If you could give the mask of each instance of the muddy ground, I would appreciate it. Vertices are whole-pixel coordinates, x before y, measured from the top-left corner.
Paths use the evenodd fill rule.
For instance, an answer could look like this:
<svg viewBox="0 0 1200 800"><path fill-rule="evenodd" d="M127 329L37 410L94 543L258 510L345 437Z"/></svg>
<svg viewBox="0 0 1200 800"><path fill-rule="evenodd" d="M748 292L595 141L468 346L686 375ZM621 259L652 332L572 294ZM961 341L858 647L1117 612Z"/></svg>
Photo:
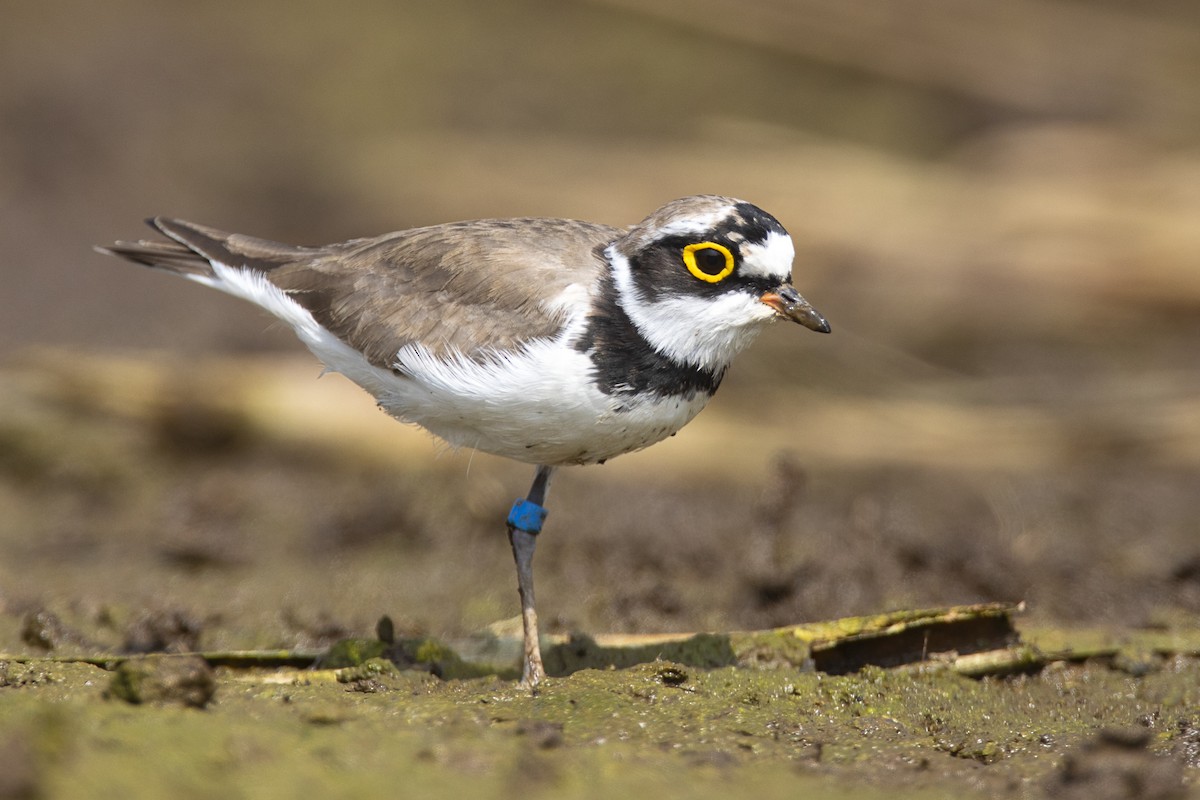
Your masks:
<svg viewBox="0 0 1200 800"><path fill-rule="evenodd" d="M1180 1L959 3L905 13L871 0L640 0L166 4L64 0L4 8L0 52L0 797L555 796L1200 797L1200 235L1200 5ZM828 338L777 326L738 359L712 405L676 437L641 453L556 476L536 566L542 624L554 636L744 631L902 609L1024 601L1017 623L1027 643L1059 653L1015 674L964 678L947 652L923 666L828 675L798 666L678 661L555 675L536 698L514 686L509 665L493 676L446 678L444 641L516 631L516 583L501 520L532 471L469 452L450 454L378 413L362 393L318 369L284 329L230 298L94 254L92 245L144 235L140 219L159 213L305 245L472 217L550 215L628 226L668 200L700 191L742 196L779 217L796 241L795 283L834 326ZM295 665L347 638L372 639L383 616L426 657L336 671ZM177 654L284 650L269 667Z"/></svg>
<svg viewBox="0 0 1200 800"><path fill-rule="evenodd" d="M1029 373L960 378L923 397L929 421L1004 417L1008 447L1025 440L1026 464L960 447L954 436L907 462L863 463L853 428L805 431L803 417L852 412L863 401L836 363L818 361L834 392L794 380L762 381L753 361L698 423L671 442L602 467L566 471L556 485L536 565L542 616L551 634L749 630L893 609L1023 599L1026 637L1134 641L1114 658L1051 662L1022 674L967 679L942 667L831 676L792 666L760 669L661 663L556 676L533 698L510 676L441 680L424 665L373 665L366 673L238 668L184 662L131 705L118 687L115 655L266 649L314 654L347 637L374 637L378 618L389 615L399 636L453 639L481 629L516 631L512 565L499 521L528 471L481 455L445 453L374 411L337 377L318 381L307 357L256 357L181 364L148 353L124 358L39 351L11 359L4 372L0 613L2 773L10 796L276 796L311 789L342 796L403 786L414 792L591 796L619 791L703 796L821 792L855 796L1184 797L1200 786L1200 667L1194 643L1200 624L1200 504L1187 436L1164 438L1141 423L1151 402L1158 417L1186 402L1189 374L1146 359L1138 404L1109 402L1100 414L1087 387L1108 380L1102 373L1046 383ZM1137 635L1177 635L1180 647L1139 647ZM764 341L768 365L794 340ZM896 381L894 410L919 389ZM47 659L102 655L95 664ZM1081 370L1073 358L1051 371Z"/></svg>

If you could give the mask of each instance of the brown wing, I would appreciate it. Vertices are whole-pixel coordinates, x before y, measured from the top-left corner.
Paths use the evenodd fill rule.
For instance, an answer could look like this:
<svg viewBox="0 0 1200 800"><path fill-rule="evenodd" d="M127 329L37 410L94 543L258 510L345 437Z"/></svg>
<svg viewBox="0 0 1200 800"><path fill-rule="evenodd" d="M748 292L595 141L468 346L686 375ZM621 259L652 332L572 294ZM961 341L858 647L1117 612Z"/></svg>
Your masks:
<svg viewBox="0 0 1200 800"><path fill-rule="evenodd" d="M379 367L391 368L399 348L418 342L440 356L456 351L473 358L490 350L514 348L537 338L554 336L565 316L547 303L574 283L587 292L595 291L604 263L600 249L622 233L615 228L572 220L542 219L478 220L415 229L318 248L295 247L159 217L150 222L175 242L120 243L104 250L137 262L182 273L209 272L205 260L258 270L315 316L316 320Z"/></svg>

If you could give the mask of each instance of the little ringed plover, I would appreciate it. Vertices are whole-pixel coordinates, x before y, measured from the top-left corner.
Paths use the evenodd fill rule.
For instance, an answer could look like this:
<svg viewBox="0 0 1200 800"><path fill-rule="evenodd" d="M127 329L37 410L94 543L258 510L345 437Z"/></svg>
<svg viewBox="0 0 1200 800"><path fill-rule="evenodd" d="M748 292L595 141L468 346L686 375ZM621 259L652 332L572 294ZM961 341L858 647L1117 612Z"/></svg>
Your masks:
<svg viewBox="0 0 1200 800"><path fill-rule="evenodd" d="M293 246L163 217L147 220L166 240L120 242L97 250L169 272L255 303L287 323L329 371L341 373L373 395L381 408L400 420L418 424L454 446L473 448L537 466L529 495L515 503L506 522L517 568L524 632L523 684L534 686L544 677L534 603L532 560L552 471L558 466L595 463L651 445L681 430L713 396L732 360L768 324L781 318L827 334L828 322L791 286L792 240L774 216L743 200L706 194L672 201L628 229L566 219L528 218L465 221L413 229L321 247Z"/></svg>

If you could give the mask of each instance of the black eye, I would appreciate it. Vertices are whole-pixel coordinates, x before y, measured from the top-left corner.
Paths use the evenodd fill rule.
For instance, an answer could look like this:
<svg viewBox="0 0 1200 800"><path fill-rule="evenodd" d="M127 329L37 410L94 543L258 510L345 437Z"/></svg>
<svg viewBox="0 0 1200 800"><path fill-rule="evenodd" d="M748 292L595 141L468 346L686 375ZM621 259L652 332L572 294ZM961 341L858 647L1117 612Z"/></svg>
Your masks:
<svg viewBox="0 0 1200 800"><path fill-rule="evenodd" d="M703 242L686 246L683 251L683 260L688 270L694 277L709 283L717 283L729 276L733 271L735 262L732 252L724 246L713 242Z"/></svg>
<svg viewBox="0 0 1200 800"><path fill-rule="evenodd" d="M695 252L697 266L702 271L711 275L715 275L725 268L725 255L719 251L713 248L704 248Z"/></svg>

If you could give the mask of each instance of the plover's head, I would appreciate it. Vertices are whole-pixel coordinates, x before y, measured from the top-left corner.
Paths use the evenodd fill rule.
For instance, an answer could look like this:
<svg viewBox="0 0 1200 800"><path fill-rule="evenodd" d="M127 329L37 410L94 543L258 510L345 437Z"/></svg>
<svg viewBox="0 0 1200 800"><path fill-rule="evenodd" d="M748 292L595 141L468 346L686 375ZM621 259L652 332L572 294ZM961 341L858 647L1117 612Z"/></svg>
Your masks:
<svg viewBox="0 0 1200 800"><path fill-rule="evenodd" d="M790 319L818 332L829 332L828 322L790 285L794 251L793 241L777 219L754 205L734 198L704 195L673 200L627 231L607 249L621 305L647 341L673 360L709 369L722 369L756 336L763 324L778 318Z"/></svg>

